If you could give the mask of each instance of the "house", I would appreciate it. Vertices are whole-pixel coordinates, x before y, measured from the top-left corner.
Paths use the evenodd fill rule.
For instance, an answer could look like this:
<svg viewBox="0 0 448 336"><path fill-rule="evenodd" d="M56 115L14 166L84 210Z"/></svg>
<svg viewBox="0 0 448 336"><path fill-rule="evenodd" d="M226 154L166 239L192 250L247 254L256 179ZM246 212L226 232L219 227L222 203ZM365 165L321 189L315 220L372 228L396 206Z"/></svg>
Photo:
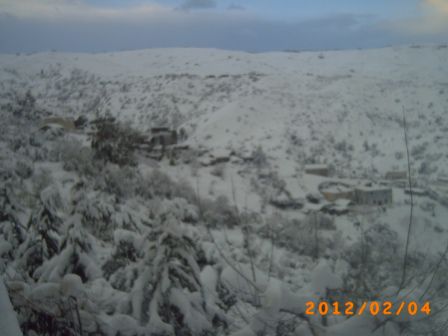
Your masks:
<svg viewBox="0 0 448 336"><path fill-rule="evenodd" d="M390 171L385 174L385 179L388 180L402 180L407 179L407 172L405 171Z"/></svg>
<svg viewBox="0 0 448 336"><path fill-rule="evenodd" d="M161 146L163 147L177 144L177 131L175 130L170 130L169 128L165 127L160 127L156 128L152 128L151 131L151 137L149 142L151 146Z"/></svg>
<svg viewBox="0 0 448 336"><path fill-rule="evenodd" d="M320 204L323 200L323 198L321 194L317 193L307 193L305 199L306 197L307 202L311 203L312 204Z"/></svg>
<svg viewBox="0 0 448 336"><path fill-rule="evenodd" d="M342 185L338 184L326 188L320 191L325 199L330 202L334 202L341 199L349 200L353 200L355 196L355 194L352 188Z"/></svg>
<svg viewBox="0 0 448 336"><path fill-rule="evenodd" d="M175 130L165 127L151 128L151 134L149 140L143 141L142 142L139 147L141 149L145 149L147 153L147 156L153 159L160 160L165 156L172 160L177 159L182 151L189 149L189 146L186 144L179 144L179 140L183 141L181 137L183 133L184 139L186 135L185 131L179 132L179 133Z"/></svg>
<svg viewBox="0 0 448 336"><path fill-rule="evenodd" d="M233 150L228 149L224 148L216 148L211 152L208 151L208 150L204 152L199 155L201 157L199 161L201 165L206 166L217 165L217 164L229 162L234 154Z"/></svg>
<svg viewBox="0 0 448 336"><path fill-rule="evenodd" d="M339 199L335 202L330 204L325 205L321 210L322 212L327 213L331 215L342 215L346 214L350 211L350 207L353 203L349 200L345 199Z"/></svg>
<svg viewBox="0 0 448 336"><path fill-rule="evenodd" d="M392 204L392 188L388 188L371 186L364 186L362 187L355 188L355 200L357 204L364 205L387 205Z"/></svg>
<svg viewBox="0 0 448 336"><path fill-rule="evenodd" d="M308 174L322 176L326 177L329 176L329 169L327 165L323 164L312 164L308 165L305 165L305 173Z"/></svg>
<svg viewBox="0 0 448 336"><path fill-rule="evenodd" d="M39 128L43 130L48 128L55 127L62 128L67 131L72 131L76 129L75 123L73 119L72 118L52 117L48 117L50 118L45 118L42 122Z"/></svg>
<svg viewBox="0 0 448 336"><path fill-rule="evenodd" d="M274 206L274 207L285 210L295 210L303 208L303 200L298 199L291 197L291 195L287 192L283 191L274 196L271 197L269 201L270 205Z"/></svg>
<svg viewBox="0 0 448 336"><path fill-rule="evenodd" d="M354 200L355 197L353 187L347 184L339 182L333 181L325 181L319 185L319 190L326 201L330 202L334 202L338 200Z"/></svg>
<svg viewBox="0 0 448 336"><path fill-rule="evenodd" d="M418 188L407 188L404 190L405 194L411 194L411 191L413 196L425 196L429 193L426 190Z"/></svg>

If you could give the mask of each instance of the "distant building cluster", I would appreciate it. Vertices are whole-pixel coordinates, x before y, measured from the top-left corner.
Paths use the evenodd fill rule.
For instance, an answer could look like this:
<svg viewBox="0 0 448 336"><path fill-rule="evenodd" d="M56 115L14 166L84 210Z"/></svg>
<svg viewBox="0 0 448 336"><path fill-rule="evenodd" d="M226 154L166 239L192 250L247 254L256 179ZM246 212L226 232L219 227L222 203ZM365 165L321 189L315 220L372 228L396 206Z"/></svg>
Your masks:
<svg viewBox="0 0 448 336"><path fill-rule="evenodd" d="M166 155L171 158L175 156L177 152L187 147L188 146L178 144L187 139L187 135L183 127L178 130L167 127L155 127L150 130L150 135L140 135L136 141L135 147L148 153L148 156L154 159L161 160ZM74 132L77 130L81 130L90 125L95 124L95 120L89 122L89 120L82 116L76 119L68 117L53 116L43 119L38 128L44 131L51 129L55 129L62 130L66 132ZM105 118L112 123L116 122L114 117ZM92 130L88 130L86 134L92 134Z"/></svg>
<svg viewBox="0 0 448 336"><path fill-rule="evenodd" d="M345 183L335 182L323 182L319 188L322 195L326 201L333 203L341 203L340 201L347 200L346 205L357 205L380 206L390 205L393 201L392 192L392 188L381 186L368 185L364 186L358 186L354 187Z"/></svg>
<svg viewBox="0 0 448 336"><path fill-rule="evenodd" d="M392 204L393 200L392 188L388 185L393 185L399 182L405 183L407 178L407 172L403 171L391 171L385 174L385 180L390 181L390 183L385 182L386 186L369 184L360 186L354 186L351 184L333 181L327 181L320 184L319 189L324 199L329 202L340 207L344 204L344 211L347 206L352 205L383 206ZM324 177L330 177L330 170L327 164L311 164L305 166L305 174L314 175ZM335 209L331 208L338 213L342 213L342 209Z"/></svg>

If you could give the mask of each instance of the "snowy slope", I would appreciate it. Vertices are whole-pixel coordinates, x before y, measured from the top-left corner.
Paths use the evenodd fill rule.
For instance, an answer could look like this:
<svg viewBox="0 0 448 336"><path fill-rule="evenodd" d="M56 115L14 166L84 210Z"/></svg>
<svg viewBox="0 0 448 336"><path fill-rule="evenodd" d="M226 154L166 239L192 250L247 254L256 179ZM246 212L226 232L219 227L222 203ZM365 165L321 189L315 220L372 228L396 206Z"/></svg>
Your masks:
<svg viewBox="0 0 448 336"><path fill-rule="evenodd" d="M2 277L0 277L0 309L1 313L0 318L0 328L2 335L9 336L21 336L22 334L18 325L17 318L10 301L7 290L6 289Z"/></svg>
<svg viewBox="0 0 448 336"><path fill-rule="evenodd" d="M359 175L366 171L377 170L382 174L395 167L405 169L405 160L395 158L398 152L403 153L402 108L406 111L411 148L429 143L424 156L412 159L416 171L424 161L430 161L430 168L437 172L446 171L447 157L441 149L446 143L446 118L448 98L448 69L445 65L448 60L448 49L435 46L418 48L410 47L347 51L255 54L204 49L160 49L90 55L49 53L16 56L0 55L1 91L4 95L13 87L23 90L29 87L40 103L53 114L81 115L107 111L144 129L156 125L169 124L189 127L190 143L200 143L210 148L229 147L236 149L246 146L250 148L259 144L285 167L284 175L291 175L290 165L300 165L307 161L328 161L336 164L341 173L348 175L354 171ZM290 141L294 134L302 145ZM284 155L288 148L292 155Z"/></svg>
<svg viewBox="0 0 448 336"><path fill-rule="evenodd" d="M277 324L281 309L290 309L302 315L306 299L328 289L359 289L345 298L361 300L399 289L380 286L398 286L409 220L409 197L402 187L393 187L393 204L388 207L366 207L338 216L316 212L329 202L312 203L310 195L321 197L319 186L324 182L338 182L350 186L381 181L389 170L407 170L403 123L405 113L413 181L422 189L435 187L438 175L448 174L448 47L429 46L344 51L254 54L207 49L157 49L101 54L42 53L27 55L0 55L0 109L8 121L0 125L0 172L5 181L0 206L5 208L0 228L0 242L12 239L0 252L0 270L15 280L25 282L43 303L49 297L69 305L69 295L59 290L67 279L79 284L78 303L83 314L76 323L93 332L96 328L133 335L148 327L168 328L167 323L157 318L157 300L169 297L178 306L191 330L207 329L214 318L202 310L198 295L220 314L231 320L229 331L253 334L266 326L257 320L268 317ZM110 114L144 132L157 125L186 129L189 160L153 161L139 154L136 168L95 161L86 131L54 133L38 131L39 120L14 114L14 103L28 91L35 97L40 119L48 115L94 118ZM415 196L410 244L411 249L409 287L422 295L441 254L446 249L448 207L431 196ZM312 319L325 335L348 335L374 328L381 320L361 316L353 319L332 318L328 324ZM169 285L168 265L187 266L189 284L179 288ZM40 225L46 225L54 231L48 238L48 253L39 261L31 260L33 244L42 244ZM448 294L443 284L446 264L428 286L442 304ZM331 178L305 174L305 165L327 163L333 171ZM227 282L231 310L221 313L222 286ZM290 199L298 203L297 208L281 209L270 201ZM398 336L400 319L377 331ZM254 283L262 293L263 306L259 306L250 292ZM15 237L15 220L27 229L22 240ZM163 252L163 236L168 249L181 245L178 255ZM311 334L306 323L294 332ZM225 158L226 163L210 164L215 158ZM55 240L56 252L52 251L51 239ZM196 249L206 256L196 257ZM187 282L177 279L177 285Z"/></svg>

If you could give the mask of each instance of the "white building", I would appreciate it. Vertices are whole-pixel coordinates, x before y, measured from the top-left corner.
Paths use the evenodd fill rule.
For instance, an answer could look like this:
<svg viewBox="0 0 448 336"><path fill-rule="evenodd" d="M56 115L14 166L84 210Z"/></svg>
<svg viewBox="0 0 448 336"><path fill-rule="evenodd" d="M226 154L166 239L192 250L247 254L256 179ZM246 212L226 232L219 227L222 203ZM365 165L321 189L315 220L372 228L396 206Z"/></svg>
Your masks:
<svg viewBox="0 0 448 336"><path fill-rule="evenodd" d="M310 165L305 165L305 173L308 174L322 176L326 177L329 176L329 169L328 165L322 164L308 164Z"/></svg>
<svg viewBox="0 0 448 336"><path fill-rule="evenodd" d="M359 187L355 189L355 199L357 204L364 205L387 205L392 204L392 188L374 187Z"/></svg>

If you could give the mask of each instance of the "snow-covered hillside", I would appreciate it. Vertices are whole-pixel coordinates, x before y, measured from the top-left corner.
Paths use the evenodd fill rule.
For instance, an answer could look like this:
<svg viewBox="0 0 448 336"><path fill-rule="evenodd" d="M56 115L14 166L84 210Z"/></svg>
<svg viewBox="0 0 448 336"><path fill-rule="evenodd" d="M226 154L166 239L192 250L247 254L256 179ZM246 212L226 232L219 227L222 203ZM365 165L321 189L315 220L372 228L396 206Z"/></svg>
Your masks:
<svg viewBox="0 0 448 336"><path fill-rule="evenodd" d="M308 162L316 161L333 163L340 174L348 175L377 172L383 174L394 167L405 168L405 160L396 160L404 150L402 126L402 108L406 110L411 148L426 147L424 155L414 155L412 162L415 169L427 173L446 171L447 158L443 149L446 145L448 89L448 49L440 45L417 48L407 47L349 51L253 54L204 49L159 49L94 55L47 53L0 57L1 91L3 97L12 89L31 89L38 99L37 103L53 114L76 116L98 110L129 120L142 129L157 125L187 126L191 128L189 141L214 149L225 147L239 150L259 144L276 159L285 175L292 174L295 166Z"/></svg>
<svg viewBox="0 0 448 336"><path fill-rule="evenodd" d="M448 299L442 276L447 270L444 262L448 233L448 186L441 182L448 173L448 46L416 46L368 50L313 52L283 52L256 54L207 49L157 49L101 54L42 53L27 55L0 55L0 177L0 269L24 334L30 329L42 335L48 326L63 333L118 335L201 335L206 334L265 335L398 335L402 329L424 332L444 319L445 312L417 323L413 315L393 318L367 316L322 318L305 314L306 301L341 299L358 302L377 300L432 300L437 312ZM39 129L44 119L49 116L95 119L110 115L147 137L154 126L186 130L185 149L176 159L152 160L139 150L132 159L135 165L117 165L98 155L99 147L92 146L92 130ZM392 189L393 200L389 206L362 206L340 200L336 203L323 198L322 187L340 184L347 190L369 186ZM403 115L406 119L412 181L416 193L413 200L413 221L404 283L400 282L409 222L410 201L406 189L407 179L394 183L385 179L386 172L408 171ZM328 176L308 175L305 170L310 163L328 166Z"/></svg>

